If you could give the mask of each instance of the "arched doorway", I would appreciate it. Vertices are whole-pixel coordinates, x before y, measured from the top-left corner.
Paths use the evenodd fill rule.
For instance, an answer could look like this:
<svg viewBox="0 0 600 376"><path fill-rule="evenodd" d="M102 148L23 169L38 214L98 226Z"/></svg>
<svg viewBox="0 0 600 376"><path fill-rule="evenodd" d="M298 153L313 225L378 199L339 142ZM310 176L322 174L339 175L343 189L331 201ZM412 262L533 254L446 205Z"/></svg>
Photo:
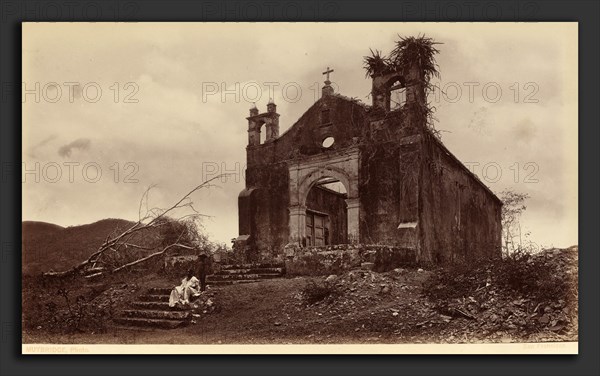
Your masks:
<svg viewBox="0 0 600 376"><path fill-rule="evenodd" d="M359 243L359 213L360 207L358 195L358 151L338 156L329 156L326 165L320 164L321 160L310 161L290 166L289 243L301 245L318 245L352 243ZM327 204L323 202L323 198L328 198L331 202ZM329 233L325 236L326 228ZM339 230L344 225L345 229Z"/></svg>
<svg viewBox="0 0 600 376"><path fill-rule="evenodd" d="M337 179L333 177L324 177L315 182L308 191L305 204L306 208L306 219L305 240L304 242L306 246L321 246L341 244L347 244L347 206L346 201L348 197L346 187Z"/></svg>

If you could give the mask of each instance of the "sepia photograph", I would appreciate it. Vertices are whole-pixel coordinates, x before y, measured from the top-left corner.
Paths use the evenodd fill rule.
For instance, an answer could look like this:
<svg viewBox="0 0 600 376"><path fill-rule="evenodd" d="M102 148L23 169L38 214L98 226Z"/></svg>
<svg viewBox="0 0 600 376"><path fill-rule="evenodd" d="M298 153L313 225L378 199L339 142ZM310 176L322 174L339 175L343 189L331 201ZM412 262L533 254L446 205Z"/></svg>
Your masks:
<svg viewBox="0 0 600 376"><path fill-rule="evenodd" d="M22 353L27 354L260 354L454 354L577 354L579 335L578 261L578 26L576 22L533 23L341 22L262 23L186 22L23 22L22 27L22 244Z"/></svg>

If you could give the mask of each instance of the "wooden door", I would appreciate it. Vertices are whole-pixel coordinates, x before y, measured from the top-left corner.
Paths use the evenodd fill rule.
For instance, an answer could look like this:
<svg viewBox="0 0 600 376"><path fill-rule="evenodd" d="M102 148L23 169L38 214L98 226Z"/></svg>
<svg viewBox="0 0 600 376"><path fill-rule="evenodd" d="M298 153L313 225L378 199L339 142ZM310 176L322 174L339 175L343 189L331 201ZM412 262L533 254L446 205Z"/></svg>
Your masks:
<svg viewBox="0 0 600 376"><path fill-rule="evenodd" d="M326 216L316 215L315 213L314 218L314 245L319 246L325 245L324 237L325 217Z"/></svg>
<svg viewBox="0 0 600 376"><path fill-rule="evenodd" d="M327 220L327 216L320 214L311 212L307 212L306 219L306 244L312 246L322 246L328 244L328 239L326 239L327 234L328 236L328 231L326 231L328 221Z"/></svg>

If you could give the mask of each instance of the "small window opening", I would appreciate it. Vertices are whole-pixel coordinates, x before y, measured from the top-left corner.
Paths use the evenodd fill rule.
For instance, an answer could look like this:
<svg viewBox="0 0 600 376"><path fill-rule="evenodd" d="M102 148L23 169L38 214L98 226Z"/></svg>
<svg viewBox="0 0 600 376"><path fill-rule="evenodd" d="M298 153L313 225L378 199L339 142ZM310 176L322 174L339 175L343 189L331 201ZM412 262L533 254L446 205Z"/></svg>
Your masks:
<svg viewBox="0 0 600 376"><path fill-rule="evenodd" d="M325 148L329 148L333 145L335 141L333 137L328 137L323 140L322 145Z"/></svg>

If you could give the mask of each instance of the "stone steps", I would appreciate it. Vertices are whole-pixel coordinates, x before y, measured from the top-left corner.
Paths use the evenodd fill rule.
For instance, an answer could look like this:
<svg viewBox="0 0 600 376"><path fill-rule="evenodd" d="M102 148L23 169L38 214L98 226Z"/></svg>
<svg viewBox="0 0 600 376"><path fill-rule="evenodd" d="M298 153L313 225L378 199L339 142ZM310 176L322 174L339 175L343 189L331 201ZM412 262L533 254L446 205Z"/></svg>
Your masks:
<svg viewBox="0 0 600 376"><path fill-rule="evenodd" d="M169 307L168 301L166 302L156 302L150 301L152 302L144 301L135 301L131 303L131 306L137 309L156 310L170 311L172 307Z"/></svg>
<svg viewBox="0 0 600 376"><path fill-rule="evenodd" d="M144 294L139 296L136 300L130 303L130 308L122 311L113 321L120 329L140 330L173 329L188 325L192 319L191 311L182 310L169 307L169 298L173 287L152 287ZM258 282L262 280L283 277L286 269L280 264L241 264L239 265L224 265L217 273L207 276L207 284L215 286Z"/></svg>
<svg viewBox="0 0 600 376"><path fill-rule="evenodd" d="M149 288L147 293L138 297L138 299L130 304L131 309L124 309L113 321L120 329L143 330L168 329L175 329L187 325L192 320L191 312L172 308L168 305L171 288Z"/></svg>
<svg viewBox="0 0 600 376"><path fill-rule="evenodd" d="M147 294L139 297L139 301L146 302L168 302L170 296L165 294L160 295L156 294Z"/></svg>
<svg viewBox="0 0 600 376"><path fill-rule="evenodd" d="M284 277L285 269L282 264L258 263L254 264L242 264L222 265L219 271L207 277L207 284L214 285L227 285L241 283L248 283L257 282L261 280Z"/></svg>
<svg viewBox="0 0 600 376"><path fill-rule="evenodd" d="M224 269L214 274L234 274L232 275L241 274L283 274L286 270L282 267L273 267L269 268L242 268Z"/></svg>
<svg viewBox="0 0 600 376"><path fill-rule="evenodd" d="M235 264L223 265L221 266L221 270L242 269L264 268L283 268L284 266L283 264L271 263L258 263L254 264L250 263L248 264Z"/></svg>
<svg viewBox="0 0 600 376"><path fill-rule="evenodd" d="M148 290L148 294L157 295L165 295L169 296L172 290L172 287L168 288L169 287L164 288L162 287L158 288L154 287L156 288L149 288Z"/></svg>

